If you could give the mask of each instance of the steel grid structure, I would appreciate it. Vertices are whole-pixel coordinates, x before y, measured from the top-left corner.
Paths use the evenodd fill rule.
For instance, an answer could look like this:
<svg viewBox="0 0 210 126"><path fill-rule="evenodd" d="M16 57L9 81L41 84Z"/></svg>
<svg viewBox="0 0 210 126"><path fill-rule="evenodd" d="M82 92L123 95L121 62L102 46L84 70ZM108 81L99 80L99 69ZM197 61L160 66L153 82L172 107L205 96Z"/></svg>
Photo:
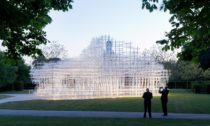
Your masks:
<svg viewBox="0 0 210 126"><path fill-rule="evenodd" d="M132 47L131 43L120 41L116 41L108 36L102 36L92 40L90 45L85 49L79 57L61 61L42 64L36 65L31 71L31 77L34 83L37 84L35 94L49 99L80 99L99 98L122 97L129 97L142 96L142 95L146 88L150 88L154 95L158 95L158 88L165 85L168 79L168 72L164 70L163 66L157 63L154 58L147 54L140 53L139 48Z"/></svg>

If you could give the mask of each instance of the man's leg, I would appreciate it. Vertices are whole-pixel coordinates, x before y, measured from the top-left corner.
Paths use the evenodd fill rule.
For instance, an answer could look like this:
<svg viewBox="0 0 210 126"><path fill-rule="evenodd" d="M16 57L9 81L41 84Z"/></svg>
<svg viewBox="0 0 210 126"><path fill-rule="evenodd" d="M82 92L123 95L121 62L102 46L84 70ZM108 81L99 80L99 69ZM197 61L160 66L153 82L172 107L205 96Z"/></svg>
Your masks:
<svg viewBox="0 0 210 126"><path fill-rule="evenodd" d="M152 118L151 111L151 103L149 103L148 106L149 117Z"/></svg>
<svg viewBox="0 0 210 126"><path fill-rule="evenodd" d="M164 116L167 116L167 102L163 102L163 108Z"/></svg>
<svg viewBox="0 0 210 126"><path fill-rule="evenodd" d="M147 106L146 102L145 104L144 102L144 118L146 118Z"/></svg>
<svg viewBox="0 0 210 126"><path fill-rule="evenodd" d="M164 107L164 101L162 99L161 102L163 114L165 114Z"/></svg>
<svg viewBox="0 0 210 126"><path fill-rule="evenodd" d="M165 102L165 108L164 115L168 116L166 115L168 115L167 108L167 102Z"/></svg>

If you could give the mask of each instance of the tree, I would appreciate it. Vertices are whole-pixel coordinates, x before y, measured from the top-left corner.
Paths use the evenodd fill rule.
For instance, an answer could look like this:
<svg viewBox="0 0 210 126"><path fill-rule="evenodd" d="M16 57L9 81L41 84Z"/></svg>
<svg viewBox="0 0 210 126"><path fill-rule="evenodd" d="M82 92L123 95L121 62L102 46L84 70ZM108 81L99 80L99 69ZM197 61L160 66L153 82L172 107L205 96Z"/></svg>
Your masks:
<svg viewBox="0 0 210 126"><path fill-rule="evenodd" d="M15 66L12 66L10 62L3 52L0 51L0 74L1 72L0 77L0 87L2 87L6 85L10 85L13 84L16 79L16 72L17 70Z"/></svg>
<svg viewBox="0 0 210 126"><path fill-rule="evenodd" d="M166 52L162 50L162 46L158 45L154 45L152 48L151 52L151 56L154 57L155 60L159 63L163 65L166 70L168 70L168 74L171 75L171 73L175 71L176 67L177 58L176 57L176 53L172 52Z"/></svg>
<svg viewBox="0 0 210 126"><path fill-rule="evenodd" d="M158 61L160 63L168 62L173 61L177 61L176 53L171 51L168 51L166 52L162 50L162 46L160 45L156 45L158 44L154 45L153 46L151 50L150 49L151 53L151 56L155 58L157 62Z"/></svg>
<svg viewBox="0 0 210 126"><path fill-rule="evenodd" d="M48 62L48 58L47 60L46 57L43 55L41 55L37 57L33 60L32 65L34 68L38 68L38 67L43 65L44 63Z"/></svg>
<svg viewBox="0 0 210 126"><path fill-rule="evenodd" d="M158 45L154 45L151 51L151 56L154 57L154 58L158 63L162 64L167 71L168 71L169 77L169 81L173 81L176 82L176 81L179 77L179 75L177 71L177 62L176 53L172 52L167 51L169 52L167 52L162 50L162 46Z"/></svg>
<svg viewBox="0 0 210 126"><path fill-rule="evenodd" d="M19 58L24 55L35 57L43 52L37 47L42 44L46 44L48 41L46 38L46 34L43 30L43 28L52 21L51 17L48 14L50 10L58 10L67 11L72 8L72 0L0 0L0 40L2 40L2 46L6 47L7 49L7 54L12 58L18 59Z"/></svg>
<svg viewBox="0 0 210 126"><path fill-rule="evenodd" d="M172 27L171 31L167 33L166 34L167 39L165 39L157 41L157 43L164 45L163 49L166 50L173 50L177 48L181 48L182 50L178 55L179 59L183 60L196 62L200 62L201 66L204 70L208 68L210 68L210 62L207 62L206 59L210 59L210 51L208 51L210 43L210 1L208 0L163 0L160 6L158 6L159 4L158 0L143 0L142 7L147 9L151 12L158 9L162 10L167 11L171 14L171 17L169 21L171 23Z"/></svg>
<svg viewBox="0 0 210 126"><path fill-rule="evenodd" d="M20 60L16 61L16 69L17 67L16 75L16 81L15 79L14 84L15 90L20 90L24 89L24 85L31 84L30 73L30 67L25 64L24 61L25 60Z"/></svg>
<svg viewBox="0 0 210 126"><path fill-rule="evenodd" d="M9 89L13 89L13 87L17 90L22 90L25 85L30 84L31 84L30 74L30 67L25 64L23 59L13 59L9 57L3 52L0 51L0 84L0 88L5 87L12 87Z"/></svg>
<svg viewBox="0 0 210 126"><path fill-rule="evenodd" d="M202 76L203 71L199 68L198 69L198 65L188 61L189 62L185 61L181 61L181 60L177 62L177 70L179 74L180 78L180 80L186 81L188 86L188 82L191 81L196 80Z"/></svg>
<svg viewBox="0 0 210 126"><path fill-rule="evenodd" d="M53 62L57 62L66 57L67 51L62 44L60 44L55 41L51 42L50 44L43 47L42 50L43 55L41 55L35 58L33 62L32 63L33 67L35 67L36 68L41 66L45 64L43 63Z"/></svg>
<svg viewBox="0 0 210 126"><path fill-rule="evenodd" d="M158 45L160 46L155 45L157 46L153 46L152 51L151 49L151 54L157 61L163 65L165 69L169 71L170 74L169 79L170 82L174 82L176 86L176 82L179 81L186 81L187 83L187 87L189 86L188 82L193 80L197 80L197 79L202 77L203 79L203 73L204 73L199 67L198 69L198 65L188 61L177 60L175 52L168 51L166 52L162 50L162 46Z"/></svg>
<svg viewBox="0 0 210 126"><path fill-rule="evenodd" d="M50 43L48 44L50 45L45 46L42 50L43 54L47 59L54 58L58 58L62 59L66 57L67 51L62 44L57 43L59 42L53 41Z"/></svg>

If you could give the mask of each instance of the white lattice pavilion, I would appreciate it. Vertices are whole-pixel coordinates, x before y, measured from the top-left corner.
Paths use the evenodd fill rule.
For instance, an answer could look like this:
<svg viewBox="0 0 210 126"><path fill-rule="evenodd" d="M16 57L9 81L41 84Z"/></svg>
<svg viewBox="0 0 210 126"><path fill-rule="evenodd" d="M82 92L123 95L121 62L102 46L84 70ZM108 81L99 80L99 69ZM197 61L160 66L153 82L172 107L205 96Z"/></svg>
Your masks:
<svg viewBox="0 0 210 126"><path fill-rule="evenodd" d="M154 58L148 54L140 53L139 48L132 47L131 43L124 42L120 41L116 41L112 39L108 36L104 36L97 38L93 39L91 43L82 53L79 57L66 60L63 60L56 62L45 63L33 68L31 71L31 77L34 83L37 85L35 94L49 99L80 99L99 98L122 97L137 97L142 95L146 88L150 88L153 93L153 95L157 95L159 87L165 85L168 79L168 72L164 69L162 65L156 62Z"/></svg>

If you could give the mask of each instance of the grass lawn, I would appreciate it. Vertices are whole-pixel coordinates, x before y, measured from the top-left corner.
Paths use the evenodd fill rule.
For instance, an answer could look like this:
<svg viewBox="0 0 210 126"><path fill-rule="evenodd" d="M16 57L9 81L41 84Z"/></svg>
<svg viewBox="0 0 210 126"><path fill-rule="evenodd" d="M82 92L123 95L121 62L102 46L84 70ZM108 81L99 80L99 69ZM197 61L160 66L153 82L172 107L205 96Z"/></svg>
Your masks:
<svg viewBox="0 0 210 126"><path fill-rule="evenodd" d="M36 100L28 101L12 102L0 104L0 109L26 109L31 110L29 109L40 110L70 110L91 111L120 111L139 112L143 112L143 99L139 97L140 98L122 98L104 99L100 99L78 100L60 100L56 101L50 100ZM210 114L210 95L204 94L194 94L190 92L181 90L182 91L175 91L171 90L169 96L168 111L172 113L206 113ZM160 97L154 97L152 101L152 111L155 112L162 112L160 102Z"/></svg>
<svg viewBox="0 0 210 126"><path fill-rule="evenodd" d="M23 90L21 91L8 91L0 92L0 94L29 94L33 93L33 90Z"/></svg>
<svg viewBox="0 0 210 126"><path fill-rule="evenodd" d="M2 99L6 98L11 97L11 96L0 94L0 99Z"/></svg>
<svg viewBox="0 0 210 126"><path fill-rule="evenodd" d="M100 126L98 125L103 126L200 126L198 125L206 126L210 126L210 120L187 120L163 119L119 119L93 118L78 118L50 117L28 117L22 116L24 117L8 116L0 116L0 121L2 126Z"/></svg>

